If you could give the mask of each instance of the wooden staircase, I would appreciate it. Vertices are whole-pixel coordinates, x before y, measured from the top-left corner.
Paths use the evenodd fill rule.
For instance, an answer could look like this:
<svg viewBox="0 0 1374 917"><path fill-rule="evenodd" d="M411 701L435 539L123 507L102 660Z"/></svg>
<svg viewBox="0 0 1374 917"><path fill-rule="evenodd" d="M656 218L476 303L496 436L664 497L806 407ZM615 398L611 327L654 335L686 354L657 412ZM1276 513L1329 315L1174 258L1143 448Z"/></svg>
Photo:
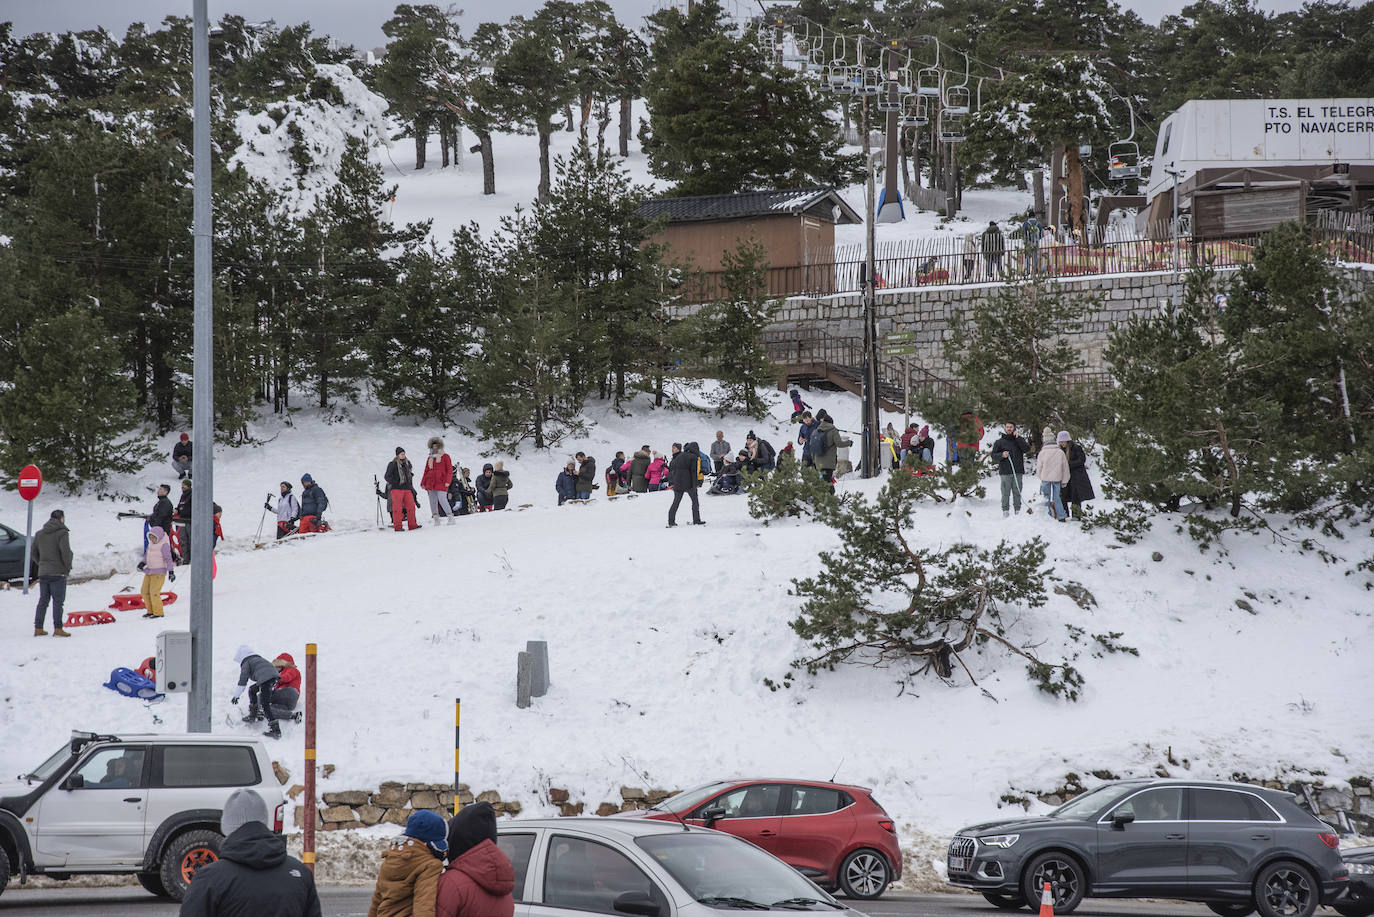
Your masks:
<svg viewBox="0 0 1374 917"><path fill-rule="evenodd" d="M802 328L765 332L764 342L771 359L784 370L783 384L805 384L824 381L857 395L863 395L863 342L861 337L839 336L817 329ZM880 352L878 358L878 401L883 410L902 412L905 398L906 372L901 359L887 356ZM960 381L940 378L915 364L910 367L911 399L913 404L922 397L953 398L960 391Z"/></svg>

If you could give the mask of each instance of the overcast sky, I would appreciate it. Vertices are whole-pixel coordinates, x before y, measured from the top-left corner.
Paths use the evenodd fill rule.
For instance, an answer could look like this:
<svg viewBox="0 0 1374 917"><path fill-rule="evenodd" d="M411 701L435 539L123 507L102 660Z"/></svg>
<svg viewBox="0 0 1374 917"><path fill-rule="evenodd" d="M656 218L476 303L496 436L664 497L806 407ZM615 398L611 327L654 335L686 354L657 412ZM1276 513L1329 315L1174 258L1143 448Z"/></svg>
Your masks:
<svg viewBox="0 0 1374 917"><path fill-rule="evenodd" d="M325 33L366 50L386 43L380 28L396 5L395 0L208 0L211 20L230 13L241 15L250 21L273 19L283 25L309 21L317 33ZM0 21L12 20L19 35L40 31L65 31L103 26L120 38L130 22L158 23L167 15L191 15L192 0L0 0ZM464 11L464 22L503 21L514 14L529 14L541 4L541 0L470 0L453 4ZM1145 20L1155 24L1162 16L1180 11L1186 0L1125 0L1123 5L1136 11ZM661 5L669 5L667 0L610 0L619 17L634 22ZM1300 7L1298 0L1261 0L1260 6L1267 10L1291 10ZM737 7L747 14L757 10L757 0L722 0L727 8Z"/></svg>

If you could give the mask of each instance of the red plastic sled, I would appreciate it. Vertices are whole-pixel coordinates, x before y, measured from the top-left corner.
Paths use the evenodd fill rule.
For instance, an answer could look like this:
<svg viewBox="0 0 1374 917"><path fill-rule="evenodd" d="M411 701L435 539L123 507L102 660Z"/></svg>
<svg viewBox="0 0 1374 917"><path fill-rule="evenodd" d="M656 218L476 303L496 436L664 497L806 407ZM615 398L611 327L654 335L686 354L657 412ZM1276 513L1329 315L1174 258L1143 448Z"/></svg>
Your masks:
<svg viewBox="0 0 1374 917"><path fill-rule="evenodd" d="M112 597L112 602L109 608L118 611L144 609L145 604L141 595L121 594ZM160 593L164 606L175 603L178 594L169 591Z"/></svg>
<svg viewBox="0 0 1374 917"><path fill-rule="evenodd" d="M114 623L116 617L108 611L87 611L83 612L69 612L66 617L65 627L72 627Z"/></svg>

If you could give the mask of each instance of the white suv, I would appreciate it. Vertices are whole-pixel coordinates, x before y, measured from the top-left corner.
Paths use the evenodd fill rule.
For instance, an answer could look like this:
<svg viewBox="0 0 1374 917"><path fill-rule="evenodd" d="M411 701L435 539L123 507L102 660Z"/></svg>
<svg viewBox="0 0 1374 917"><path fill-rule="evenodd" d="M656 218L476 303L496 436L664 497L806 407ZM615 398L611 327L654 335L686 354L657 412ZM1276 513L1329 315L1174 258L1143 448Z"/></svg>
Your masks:
<svg viewBox="0 0 1374 917"><path fill-rule="evenodd" d="M261 739L203 734L119 736L74 732L71 741L31 773L19 776L19 783L0 786L0 892L13 874L23 882L30 873L63 880L77 874L132 874L151 893L181 901L197 867L217 859L222 835L218 831L223 803L235 788L254 788L274 812L274 830L281 832L286 802Z"/></svg>

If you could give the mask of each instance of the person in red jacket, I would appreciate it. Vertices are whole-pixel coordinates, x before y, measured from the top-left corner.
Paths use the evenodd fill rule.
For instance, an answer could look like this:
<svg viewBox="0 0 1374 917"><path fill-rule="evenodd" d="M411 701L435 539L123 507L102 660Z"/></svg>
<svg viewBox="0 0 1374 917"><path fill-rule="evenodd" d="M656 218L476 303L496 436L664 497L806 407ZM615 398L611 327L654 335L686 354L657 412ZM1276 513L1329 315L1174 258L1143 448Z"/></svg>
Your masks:
<svg viewBox="0 0 1374 917"><path fill-rule="evenodd" d="M454 513L447 499L448 492L453 476L453 463L444 449L443 440L436 436L428 440L428 451L421 480L421 486L427 493L431 511L432 523L437 525L440 514L446 517L448 524L452 524Z"/></svg>
<svg viewBox="0 0 1374 917"><path fill-rule="evenodd" d="M438 882L435 917L512 917L514 910L514 870L510 861L497 845L496 815L490 803L479 802L462 808L450 821L447 833L449 863Z"/></svg>
<svg viewBox="0 0 1374 917"><path fill-rule="evenodd" d="M299 701L301 688L301 675L290 653L281 653L271 663L278 671L278 680L270 695L264 702L271 705L278 719L284 720L293 718Z"/></svg>

